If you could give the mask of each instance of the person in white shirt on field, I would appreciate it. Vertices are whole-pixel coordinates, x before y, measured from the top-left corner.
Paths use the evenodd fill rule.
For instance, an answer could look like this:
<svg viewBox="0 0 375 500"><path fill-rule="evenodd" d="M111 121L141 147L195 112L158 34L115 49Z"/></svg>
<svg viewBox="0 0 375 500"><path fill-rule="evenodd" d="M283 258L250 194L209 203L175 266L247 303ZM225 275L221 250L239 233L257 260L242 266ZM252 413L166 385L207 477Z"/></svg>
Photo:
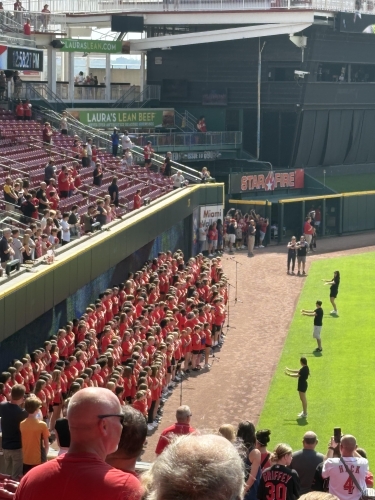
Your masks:
<svg viewBox="0 0 375 500"><path fill-rule="evenodd" d="M171 178L173 182L173 188L176 189L181 188L184 184L185 186L185 180L183 176L181 171L176 171L178 172L171 177Z"/></svg>
<svg viewBox="0 0 375 500"><path fill-rule="evenodd" d="M327 453L327 458L323 464L322 475L323 478L329 478L329 493L336 496L341 500L359 500L362 496L362 491L366 489L366 484L365 480L368 469L368 460L360 456L356 451L357 445L355 437L351 435L344 435L341 439L340 446L341 458L333 458L334 450L337 444L332 436ZM360 491L347 471L343 461L352 473L361 489Z"/></svg>

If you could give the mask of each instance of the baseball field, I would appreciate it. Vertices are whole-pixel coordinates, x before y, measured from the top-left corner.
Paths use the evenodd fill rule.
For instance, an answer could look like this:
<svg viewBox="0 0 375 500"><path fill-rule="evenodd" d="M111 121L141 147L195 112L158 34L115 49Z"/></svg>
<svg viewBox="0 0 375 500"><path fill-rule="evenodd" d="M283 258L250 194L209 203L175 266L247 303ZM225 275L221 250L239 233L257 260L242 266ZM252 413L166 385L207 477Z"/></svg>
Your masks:
<svg viewBox="0 0 375 500"><path fill-rule="evenodd" d="M353 433L356 437L359 445L367 451L370 465L375 463L375 443L373 436L375 413L375 337L374 333L375 317L375 253L370 252L364 254L320 260L312 263L296 308L289 332L256 429L277 429L277 435L271 441L269 449L279 442L287 442L295 449L300 449L302 434L309 429L317 431L320 443L319 450L324 452L335 427L341 427L343 433ZM310 371L307 394L308 408L308 418L300 418L296 416L302 409L297 390L297 379L285 376L284 371L286 366L293 369L300 369L299 359L302 355L307 358ZM316 300L322 300L324 313L322 333L322 353L315 353L316 341L312 338L313 318L301 315L301 309L314 309ZM329 285L324 286L322 279L332 279L334 270L340 270L341 280L337 302L339 317L330 316L332 308L329 299Z"/></svg>

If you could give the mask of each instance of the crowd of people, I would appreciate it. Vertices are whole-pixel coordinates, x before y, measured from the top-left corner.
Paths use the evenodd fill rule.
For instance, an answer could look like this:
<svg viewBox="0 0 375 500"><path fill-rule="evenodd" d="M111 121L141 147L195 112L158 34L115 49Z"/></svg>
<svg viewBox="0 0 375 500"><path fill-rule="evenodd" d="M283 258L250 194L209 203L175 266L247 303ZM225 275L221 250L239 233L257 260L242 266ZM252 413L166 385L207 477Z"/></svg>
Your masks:
<svg viewBox="0 0 375 500"><path fill-rule="evenodd" d="M156 449L156 459L143 474L136 473L136 463L147 441L146 421L139 408L128 405L123 408L117 395L107 388L89 387L77 391L70 399L64 417L57 421L56 428L62 444L58 458L48 461L41 451L40 442L44 442L44 451L48 450L48 432L46 425L38 415L43 402L35 395L29 395L24 402L25 387L16 383L12 388L11 401L0 404L0 412L4 443L21 444L21 449L4 449L4 459L17 467L18 476L0 474L0 498L22 500L45 499L53 489L55 499L76 498L113 498L137 500L175 499L188 500L234 500L359 500L372 497L365 491L373 486L373 475L370 471L365 450L358 447L355 437L349 434L341 435L341 429L335 429L335 434L329 441L324 455L316 450L319 440L313 431L304 432L301 450L293 451L287 443L277 443L272 452L268 450L271 432L267 429L256 430L251 421L242 421L236 426L225 424L215 431L209 432L191 427L192 414L189 406L183 405L176 410L176 423L162 431Z"/></svg>
<svg viewBox="0 0 375 500"><path fill-rule="evenodd" d="M182 252L178 251L174 254L170 251L159 253L158 257L146 263L140 271L130 275L127 281L100 294L97 300L88 306L81 317L72 319L38 349L16 361L0 377L0 401L20 400L12 392L14 388L24 387L24 394L33 395L40 400L42 420L47 423L50 432L54 432L56 421L61 417L64 401L85 387L105 387L115 394L122 409L129 404L141 411L147 421L149 432L157 427L162 416L164 401L173 390L182 375L210 369L209 359L210 353L221 347L225 335L222 330L226 315L227 291L227 281L222 269L220 259L206 260L201 254L185 263ZM12 471L14 478L19 474ZM12 465L6 461L7 467Z"/></svg>

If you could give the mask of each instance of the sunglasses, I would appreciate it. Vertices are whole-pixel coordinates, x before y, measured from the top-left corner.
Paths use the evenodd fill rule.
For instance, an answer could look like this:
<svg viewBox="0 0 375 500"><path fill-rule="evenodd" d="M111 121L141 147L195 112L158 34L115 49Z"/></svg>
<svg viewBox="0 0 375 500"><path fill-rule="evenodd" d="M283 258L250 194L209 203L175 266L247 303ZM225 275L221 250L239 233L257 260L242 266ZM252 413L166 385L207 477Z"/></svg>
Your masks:
<svg viewBox="0 0 375 500"><path fill-rule="evenodd" d="M104 414L102 415L101 415L96 416L100 419L102 419L110 417L118 417L120 420L121 425L125 424L124 423L125 416L122 414Z"/></svg>

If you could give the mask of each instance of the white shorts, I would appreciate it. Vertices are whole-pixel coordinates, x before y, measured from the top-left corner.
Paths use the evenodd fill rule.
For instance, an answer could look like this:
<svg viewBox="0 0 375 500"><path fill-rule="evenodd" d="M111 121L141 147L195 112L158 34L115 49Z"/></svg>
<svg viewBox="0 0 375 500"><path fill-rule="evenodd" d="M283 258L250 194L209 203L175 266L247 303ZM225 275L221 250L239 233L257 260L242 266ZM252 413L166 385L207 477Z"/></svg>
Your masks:
<svg viewBox="0 0 375 500"><path fill-rule="evenodd" d="M212 240L212 249L216 249L218 244L218 240Z"/></svg>
<svg viewBox="0 0 375 500"><path fill-rule="evenodd" d="M313 333L313 338L318 339L316 340L320 340L321 336L321 332L322 326L314 326Z"/></svg>
<svg viewBox="0 0 375 500"><path fill-rule="evenodd" d="M236 235L234 234L230 234L228 235L229 237L229 243L230 241L233 245L235 243L236 239Z"/></svg>

